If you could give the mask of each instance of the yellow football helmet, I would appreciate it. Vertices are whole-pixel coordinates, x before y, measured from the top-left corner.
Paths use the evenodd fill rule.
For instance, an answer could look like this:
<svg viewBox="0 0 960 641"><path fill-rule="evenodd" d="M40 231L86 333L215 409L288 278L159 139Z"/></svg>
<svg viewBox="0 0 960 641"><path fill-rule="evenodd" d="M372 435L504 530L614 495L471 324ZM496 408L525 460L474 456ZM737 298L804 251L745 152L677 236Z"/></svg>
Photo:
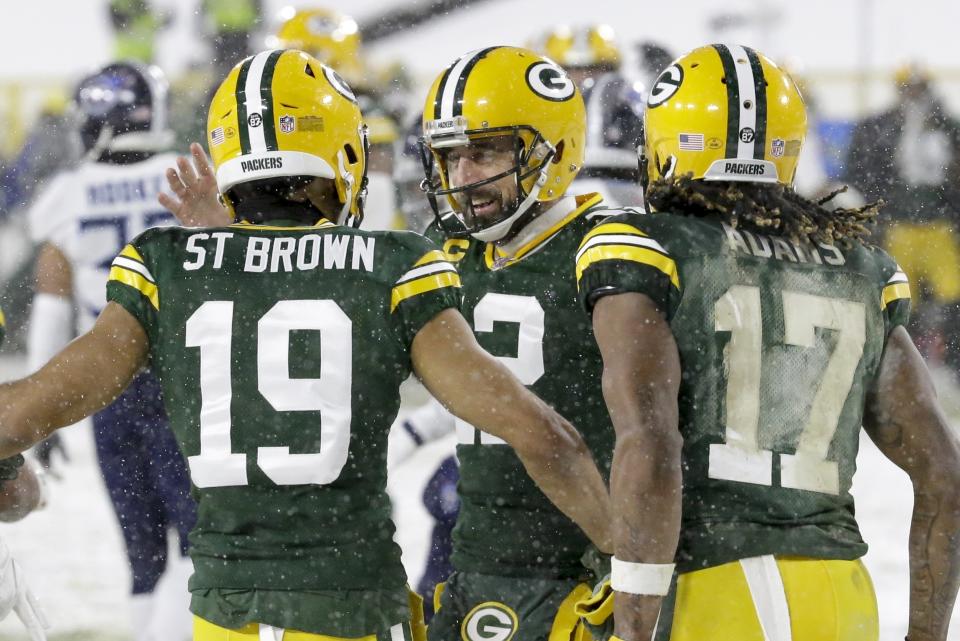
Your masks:
<svg viewBox="0 0 960 641"><path fill-rule="evenodd" d="M361 38L356 20L331 10L315 8L298 10L280 26L274 39L269 40L270 47L302 50L317 58L320 62L334 68L355 87L363 83L365 70L362 60Z"/></svg>
<svg viewBox="0 0 960 641"><path fill-rule="evenodd" d="M717 44L698 48L680 57L663 71L651 87L645 113L645 142L640 176L646 182L673 175L692 174L695 179L779 183L792 186L807 127L806 107L795 82L785 71L763 55L748 47Z"/></svg>
<svg viewBox="0 0 960 641"><path fill-rule="evenodd" d="M428 93L424 109L421 151L426 177L423 187L439 220L438 197L446 197L464 228L457 226L456 233L466 232L480 240L488 242L504 238L532 204L560 198L583 165L585 143L586 115L583 100L576 86L563 69L553 61L522 48L497 46L471 52L456 60L435 79ZM470 145L473 140L510 135L515 156L513 167L498 175L456 188L451 187L443 154L454 148ZM519 188L516 203L504 209L498 220L482 221L473 216L467 192L514 174Z"/></svg>
<svg viewBox="0 0 960 641"><path fill-rule="evenodd" d="M231 189L239 184L262 179L299 176L323 177L333 180L342 206L337 223L359 223L365 193L367 150L366 129L354 95L348 84L333 70L300 50L268 50L247 58L233 68L214 95L208 114L207 136L219 190L228 206L232 208Z"/></svg>
<svg viewBox="0 0 960 641"><path fill-rule="evenodd" d="M566 68L603 67L613 70L619 66L621 59L620 48L616 42L613 28L605 24L599 24L574 28L565 25L554 28L539 40L533 48Z"/></svg>

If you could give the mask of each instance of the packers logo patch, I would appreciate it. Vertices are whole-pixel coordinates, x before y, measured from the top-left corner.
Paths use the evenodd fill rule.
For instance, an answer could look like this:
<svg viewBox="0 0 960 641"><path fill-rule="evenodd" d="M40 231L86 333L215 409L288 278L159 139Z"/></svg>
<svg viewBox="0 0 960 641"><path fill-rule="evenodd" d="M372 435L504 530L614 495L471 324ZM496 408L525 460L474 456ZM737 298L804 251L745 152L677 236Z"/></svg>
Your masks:
<svg viewBox="0 0 960 641"><path fill-rule="evenodd" d="M504 604L496 602L486 602L476 606L466 615L461 626L461 636L464 641L510 641L516 632L518 625L517 617L514 611Z"/></svg>
<svg viewBox="0 0 960 641"><path fill-rule="evenodd" d="M543 61L532 64L527 70L526 76L527 84L536 95L551 101L561 102L571 99L575 93L576 88L573 82L568 76L564 70L554 63Z"/></svg>
<svg viewBox="0 0 960 641"><path fill-rule="evenodd" d="M654 83L649 95L647 105L652 108L656 107L663 103L675 94L682 84L684 76L682 67L676 64L672 64L660 74Z"/></svg>

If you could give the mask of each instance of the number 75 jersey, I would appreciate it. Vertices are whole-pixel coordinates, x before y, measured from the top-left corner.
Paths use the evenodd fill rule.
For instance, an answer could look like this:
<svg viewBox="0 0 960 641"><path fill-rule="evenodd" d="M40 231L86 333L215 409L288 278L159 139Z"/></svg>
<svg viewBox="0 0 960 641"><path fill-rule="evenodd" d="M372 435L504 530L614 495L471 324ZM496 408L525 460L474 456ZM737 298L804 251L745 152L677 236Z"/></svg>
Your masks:
<svg viewBox="0 0 960 641"><path fill-rule="evenodd" d="M364 232L323 221L315 227L232 226L227 228L150 230L138 237L114 260L106 295L136 317L149 337L152 366L162 382L167 410L199 500L199 520L190 538L195 571L190 589L235 588L277 590L396 590L406 604L405 582L385 491L387 433L400 405L399 385L411 372L410 347L417 332L441 311L458 306L459 275L438 249L423 237L410 232Z"/></svg>
<svg viewBox="0 0 960 641"><path fill-rule="evenodd" d="M683 524L677 562L683 572L759 555L776 554L835 559L856 559L866 551L855 520L851 486L866 395L875 377L889 331L908 320L910 295L905 276L887 253L858 243L849 248L794 243L789 240L733 228L718 220L659 213L647 216L623 216L607 220L585 236L577 253L576 266L580 296L589 311L601 296L631 291L646 294L665 312L680 352L682 375L679 400L684 469Z"/></svg>

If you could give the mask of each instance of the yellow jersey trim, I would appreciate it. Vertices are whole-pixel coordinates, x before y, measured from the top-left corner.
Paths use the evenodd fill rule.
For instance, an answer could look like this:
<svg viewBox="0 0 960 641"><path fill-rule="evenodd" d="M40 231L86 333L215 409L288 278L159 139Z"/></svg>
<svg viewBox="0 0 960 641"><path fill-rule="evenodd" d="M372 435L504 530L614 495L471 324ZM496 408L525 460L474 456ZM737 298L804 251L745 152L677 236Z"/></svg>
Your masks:
<svg viewBox="0 0 960 641"><path fill-rule="evenodd" d="M508 256L502 252L492 243L488 243L485 254L485 261L487 269L493 269L496 262L504 261L500 268L505 267L518 261L553 237L565 226L584 212L602 201L602 195L593 193L590 197L584 199L576 198L577 206L573 211L549 228L518 249L512 256Z"/></svg>
<svg viewBox="0 0 960 641"><path fill-rule="evenodd" d="M884 287L882 291L882 306L884 309L895 300L906 299L910 300L911 296L909 285L907 282L898 282Z"/></svg>
<svg viewBox="0 0 960 641"><path fill-rule="evenodd" d="M132 244L127 244L123 249L119 255L136 261L142 264L146 264L143 258Z"/></svg>
<svg viewBox="0 0 960 641"><path fill-rule="evenodd" d="M115 281L125 284L135 289L148 299L156 310L159 310L159 299L157 286L146 279L143 275L115 264L110 270L108 280Z"/></svg>
<svg viewBox="0 0 960 641"><path fill-rule="evenodd" d="M446 261L447 259L446 254L441 250L431 250L414 263L414 267L418 267L432 262L441 261Z"/></svg>
<svg viewBox="0 0 960 641"><path fill-rule="evenodd" d="M622 234L635 235L643 237L649 237L645 233L633 226L625 223L614 223L602 223L586 234L580 244L580 249L590 240L598 235L611 234L624 235Z"/></svg>
<svg viewBox="0 0 960 641"><path fill-rule="evenodd" d="M680 288L678 271L674 260L654 250L632 245L612 245L599 245L586 250L576 264L576 277L578 284L585 269L597 262L605 260L626 260L636 262L654 267L669 277L671 283L678 289Z"/></svg>
<svg viewBox="0 0 960 641"><path fill-rule="evenodd" d="M445 271L425 276L394 287L391 296L391 314L401 302L418 295L446 287L461 287L460 275L454 271Z"/></svg>
<svg viewBox="0 0 960 641"><path fill-rule="evenodd" d="M271 231L300 231L334 227L338 226L325 218L321 218L316 224L305 226L277 226L263 225L242 221L229 225L230 228L253 229Z"/></svg>

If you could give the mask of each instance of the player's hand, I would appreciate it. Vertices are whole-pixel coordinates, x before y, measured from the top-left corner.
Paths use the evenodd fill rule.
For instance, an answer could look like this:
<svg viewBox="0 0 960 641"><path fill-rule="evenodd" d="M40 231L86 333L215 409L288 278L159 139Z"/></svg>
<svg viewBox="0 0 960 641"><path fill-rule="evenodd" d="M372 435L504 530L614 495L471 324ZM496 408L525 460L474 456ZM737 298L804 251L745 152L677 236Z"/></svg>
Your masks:
<svg viewBox="0 0 960 641"><path fill-rule="evenodd" d="M221 226L229 225L232 221L228 212L219 199L216 181L213 169L201 145L195 142L190 145L191 158L180 156L177 160L177 168L168 168L166 172L168 183L174 195L160 193L158 197L160 204L173 213L182 226L186 227Z"/></svg>
<svg viewBox="0 0 960 641"><path fill-rule="evenodd" d="M60 435L55 433L34 447L34 454L38 463L42 466L43 470L48 473L54 478L59 480L59 474L55 471L54 458L57 457L61 459L61 465L69 462L70 458L69 453Z"/></svg>
<svg viewBox="0 0 960 641"><path fill-rule="evenodd" d="M14 558L10 554L5 544L0 541L0 619L6 618L11 611L15 612L27 630L31 641L46 641L46 635L44 631L50 627L44 613L35 597L27 584L23 570Z"/></svg>

